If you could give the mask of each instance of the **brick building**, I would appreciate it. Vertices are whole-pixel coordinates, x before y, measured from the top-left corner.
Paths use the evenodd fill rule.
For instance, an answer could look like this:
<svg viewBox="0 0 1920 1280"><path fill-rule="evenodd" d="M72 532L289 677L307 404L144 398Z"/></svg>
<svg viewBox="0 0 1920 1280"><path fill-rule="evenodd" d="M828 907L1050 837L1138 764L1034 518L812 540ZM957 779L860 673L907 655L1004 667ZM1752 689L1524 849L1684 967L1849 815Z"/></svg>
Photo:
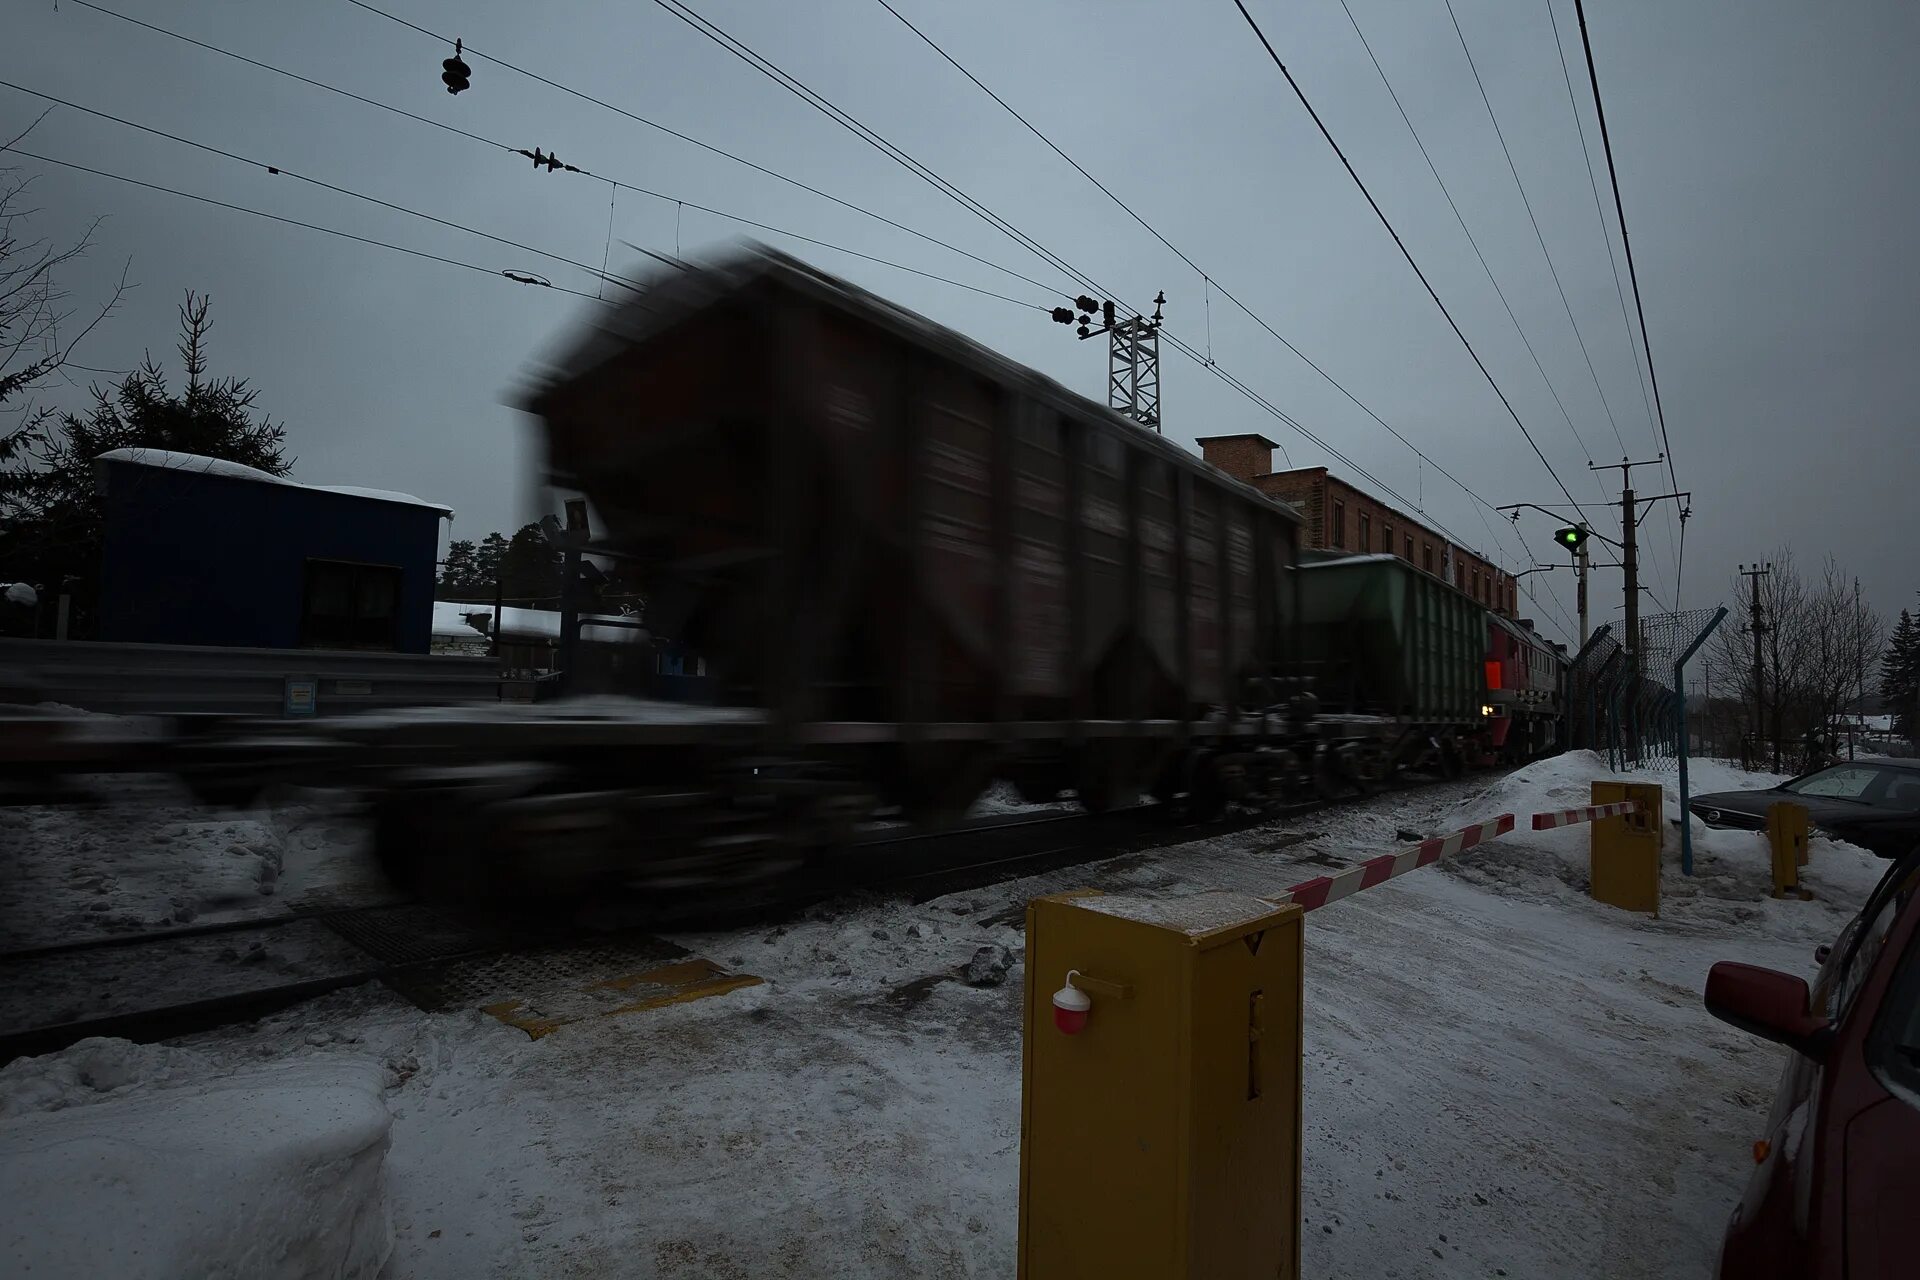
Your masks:
<svg viewBox="0 0 1920 1280"><path fill-rule="evenodd" d="M1310 547L1334 552L1392 554L1429 573L1439 576L1501 615L1514 618L1517 606L1517 582L1514 576L1407 515L1330 474L1325 467L1272 471L1271 462L1276 443L1260 434L1248 433L1198 439L1204 459L1230 476L1297 507L1306 517L1305 539Z"/></svg>

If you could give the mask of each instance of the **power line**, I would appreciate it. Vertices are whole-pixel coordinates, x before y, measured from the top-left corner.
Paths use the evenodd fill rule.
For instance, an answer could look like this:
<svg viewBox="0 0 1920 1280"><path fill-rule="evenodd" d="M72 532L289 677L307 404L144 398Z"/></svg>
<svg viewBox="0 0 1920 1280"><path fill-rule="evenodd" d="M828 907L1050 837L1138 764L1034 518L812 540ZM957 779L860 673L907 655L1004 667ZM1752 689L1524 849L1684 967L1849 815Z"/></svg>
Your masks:
<svg viewBox="0 0 1920 1280"><path fill-rule="evenodd" d="M1624 453L1626 447L1571 306L1528 195L1481 77L1451 0L1444 0L1453 26L1515 183L1555 285L1611 427Z"/></svg>
<svg viewBox="0 0 1920 1280"><path fill-rule="evenodd" d="M1614 199L1622 246L1627 263L1646 361L1647 375L1653 391L1654 403L1671 482L1675 490L1679 488L1653 361L1630 240L1624 217L1624 210L1607 126L1585 17L1583 0L1574 0L1597 118L1600 129Z"/></svg>
<svg viewBox="0 0 1920 1280"><path fill-rule="evenodd" d="M550 282L528 274L500 270L252 208L56 158L25 151L16 147L9 149L12 154L179 197L391 251L463 268L592 300L593 294Z"/></svg>
<svg viewBox="0 0 1920 1280"><path fill-rule="evenodd" d="M597 270L590 264L381 199L373 196L228 151L221 148L96 109L0 78L0 86L30 95L52 103L208 153L264 170L270 174L292 178L324 189L574 267L598 278L638 291L642 286L616 275Z"/></svg>
<svg viewBox="0 0 1920 1280"><path fill-rule="evenodd" d="M464 47L464 55L476 57L655 130L821 198L837 206L859 214L1057 295L1061 291L942 239L909 226L852 201L838 197L798 179L626 109L608 101L501 58L478 51L470 43ZM346 0L350 4L442 43L451 43L451 39L361 0Z"/></svg>
<svg viewBox="0 0 1920 1280"><path fill-rule="evenodd" d="M158 34L170 37L199 48L299 82L414 121L447 131L473 141L516 155L530 155L526 150L505 142L451 126L369 97L351 92L272 64L266 63L116 12L87 0L73 0L85 7L128 22ZM701 204L608 177L576 166L561 166L583 176L608 183L617 189L622 187L640 194L690 207L775 234L786 236L911 273L950 284L956 287L1026 306L1039 307L1034 304L986 289L862 253L863 252L756 220L727 210ZM197 147L246 163L272 168L260 162L241 157L147 126L61 100L21 86L12 86L21 90L131 127L145 130L184 144ZM1057 296L1061 292L1019 273L961 250L962 254L1004 273L1031 284ZM358 193L284 170L279 172L375 203L386 203ZM642 247L623 241L640 252L677 266L685 266L675 260L657 255ZM847 205L891 225L901 225L855 206ZM901 228L944 247L949 247L942 241L922 235L911 228ZM557 259L590 271L594 271L590 264L577 263L570 259ZM416 213L402 207L390 204L386 206L402 212ZM528 250L549 257L555 256L539 250ZM835 197L826 196L837 203L846 204ZM415 214L439 222L430 215ZM485 235L477 230L474 234Z"/></svg>
<svg viewBox="0 0 1920 1280"><path fill-rule="evenodd" d="M1451 0L1445 0L1450 19L1491 122L1554 282L1606 416L1624 456L1627 452L1627 447L1579 326L1524 185L1483 81ZM1669 513L1668 525L1671 548L1673 532ZM1652 559L1652 546L1648 544L1648 555Z"/></svg>
<svg viewBox="0 0 1920 1280"><path fill-rule="evenodd" d="M1603 243L1606 249L1630 353L1636 372L1636 381L1647 417L1649 429L1656 430L1653 407L1648 396L1638 343L1632 321L1628 316L1623 282L1620 277L1618 259L1603 212L1584 126L1573 90L1563 42L1558 29L1553 0L1545 0L1571 112L1574 119Z"/></svg>
<svg viewBox="0 0 1920 1280"><path fill-rule="evenodd" d="M68 0L73 4L217 54L392 113L489 145L512 151L516 149L506 144L466 131L455 126L368 98L331 84L309 78L287 69L269 64L119 12L88 0Z"/></svg>
<svg viewBox="0 0 1920 1280"><path fill-rule="evenodd" d="M1557 486L1584 518L1584 510L1570 492L1469 341L1340 147L1270 43L1242 0L1234 0L1236 6L1305 109L1413 270L1482 374Z"/></svg>
<svg viewBox="0 0 1920 1280"><path fill-rule="evenodd" d="M1582 452L1592 461L1591 451L1584 443L1560 395L1499 283L1429 152L1346 1L1341 0L1342 6L1363 46L1441 190L1448 204L1541 376Z"/></svg>

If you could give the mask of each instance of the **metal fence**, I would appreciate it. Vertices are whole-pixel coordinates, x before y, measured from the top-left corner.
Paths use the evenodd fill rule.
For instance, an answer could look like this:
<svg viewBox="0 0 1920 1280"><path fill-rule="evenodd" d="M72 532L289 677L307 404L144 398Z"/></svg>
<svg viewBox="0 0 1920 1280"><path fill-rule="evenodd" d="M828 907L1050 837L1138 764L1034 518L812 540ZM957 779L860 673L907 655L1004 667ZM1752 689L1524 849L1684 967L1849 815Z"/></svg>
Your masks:
<svg viewBox="0 0 1920 1280"><path fill-rule="evenodd" d="M1611 768L1622 770L1674 768L1684 758L1687 748L1683 696L1676 679L1676 667L1715 620L1715 609L1695 609L1649 615L1640 620L1637 660L1610 623L1596 631L1575 658L1569 670L1568 745L1606 754Z"/></svg>

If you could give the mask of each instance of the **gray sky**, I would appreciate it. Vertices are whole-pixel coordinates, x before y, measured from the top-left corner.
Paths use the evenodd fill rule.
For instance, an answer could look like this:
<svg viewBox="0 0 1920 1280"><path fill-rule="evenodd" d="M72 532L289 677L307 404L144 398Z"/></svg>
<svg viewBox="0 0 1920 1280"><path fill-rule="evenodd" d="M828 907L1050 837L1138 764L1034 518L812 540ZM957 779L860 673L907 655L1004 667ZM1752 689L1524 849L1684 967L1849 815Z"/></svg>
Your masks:
<svg viewBox="0 0 1920 1280"><path fill-rule="evenodd" d="M1904 523L1920 462L1914 419L1920 399L1920 249L1916 245L1919 7L1904 3L1676 5L1648 0L1594 0L1589 15L1679 479L1694 495L1682 596L1687 607L1719 602L1735 565L1790 542L1806 564L1835 553L1890 613L1920 587ZM894 0L897 7L1380 416L1492 504L1561 496L1228 0L1166 4L1135 0ZM213 294L215 371L248 376L289 431L298 479L403 488L456 506L455 536L476 537L538 514L530 422L509 405L514 390L594 303L23 160L36 177L37 230L61 237L106 214L93 255L64 279L78 306L100 297L129 257L137 288L79 358L124 369L146 348L169 355L183 289ZM1336 0L1250 6L1566 483L1604 531L1619 532L1586 463L1657 453L1543 1L1454 3L1611 407L1609 423L1441 0L1348 0L1534 344L1585 446L1576 443ZM1166 290L1168 327L1501 563L1556 560L1547 519L1528 516L1516 535L1215 294L1140 227L871 0L694 0L694 6L1136 306ZM0 78L579 260L598 264L607 241L609 188L208 53L78 6L14 5ZM101 0L124 13L516 146L540 147L603 174L1046 305L1057 297L475 57L472 90L449 97L438 80L447 47L341 1ZM653 3L392 0L382 7L1073 293L1069 280ZM38 153L590 291L593 279L572 268L59 108L22 144ZM1097 397L1104 392L1104 351L1031 310L775 236L762 237ZM1166 430L1176 439L1254 429L1283 442L1293 462L1357 475L1170 350L1164 377ZM740 236L738 224L622 190L613 218L614 269L639 270L619 239L694 257ZM1674 524L1658 510L1643 525L1646 570L1662 605L1675 600ZM1554 2L1610 223L1613 218L1570 0ZM1570 574L1533 576L1551 632L1574 603ZM0 88L0 124L10 137L44 105ZM1595 618L1619 612L1619 573L1595 577ZM1646 470L1641 491L1665 491L1665 473Z"/></svg>

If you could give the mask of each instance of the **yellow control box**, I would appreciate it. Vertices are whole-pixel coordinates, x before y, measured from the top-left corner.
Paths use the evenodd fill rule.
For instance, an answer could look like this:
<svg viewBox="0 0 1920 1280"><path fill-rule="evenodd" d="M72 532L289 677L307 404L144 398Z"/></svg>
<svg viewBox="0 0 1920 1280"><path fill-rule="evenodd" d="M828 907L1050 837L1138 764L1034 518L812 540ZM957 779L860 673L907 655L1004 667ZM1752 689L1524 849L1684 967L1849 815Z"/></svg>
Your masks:
<svg viewBox="0 0 1920 1280"><path fill-rule="evenodd" d="M1019 1273L1023 1280L1120 1280L1291 1280L1300 1274L1302 911L1231 891L1157 900L1084 893L1037 898L1028 905L1022 1119Z"/></svg>
<svg viewBox="0 0 1920 1280"><path fill-rule="evenodd" d="M1591 783L1591 804L1598 805L1623 801L1638 801L1639 809L1630 815L1594 820L1590 825L1590 892L1596 900L1628 910L1658 913L1662 840L1663 789L1659 784L1598 781Z"/></svg>
<svg viewBox="0 0 1920 1280"><path fill-rule="evenodd" d="M1809 896L1798 884L1798 868L1806 866L1809 831L1809 816L1807 808L1800 803L1783 801L1769 805L1767 815L1774 897Z"/></svg>

